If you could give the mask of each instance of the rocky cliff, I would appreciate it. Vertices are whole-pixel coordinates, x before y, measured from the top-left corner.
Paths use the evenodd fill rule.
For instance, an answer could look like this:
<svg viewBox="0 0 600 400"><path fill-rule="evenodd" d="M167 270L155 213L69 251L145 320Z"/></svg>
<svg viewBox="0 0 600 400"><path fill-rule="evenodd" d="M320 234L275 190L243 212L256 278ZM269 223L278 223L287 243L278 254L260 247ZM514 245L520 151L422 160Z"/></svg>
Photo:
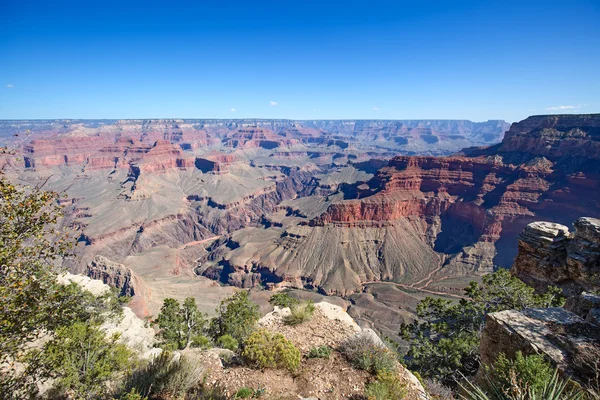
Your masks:
<svg viewBox="0 0 600 400"><path fill-rule="evenodd" d="M550 285L557 285L563 288L566 293L575 295L585 291L595 291L600 289L600 219L582 217L574 222L574 232L569 232L569 228L563 225L549 222L536 222L528 225L518 238L518 253L512 270L520 279L537 288L544 289Z"/></svg>
<svg viewBox="0 0 600 400"><path fill-rule="evenodd" d="M512 358L518 350L525 354L541 354L564 374L583 384L592 384L600 370L598 359L600 355L600 297L596 294L600 288L600 220L583 216L575 221L573 233L567 226L555 223L538 221L528 224L518 238L518 253L511 271L522 280L539 290L544 290L551 285L561 287L567 297L565 308L510 310L489 314L482 335L480 350L482 363L489 364L494 362L501 352Z"/></svg>

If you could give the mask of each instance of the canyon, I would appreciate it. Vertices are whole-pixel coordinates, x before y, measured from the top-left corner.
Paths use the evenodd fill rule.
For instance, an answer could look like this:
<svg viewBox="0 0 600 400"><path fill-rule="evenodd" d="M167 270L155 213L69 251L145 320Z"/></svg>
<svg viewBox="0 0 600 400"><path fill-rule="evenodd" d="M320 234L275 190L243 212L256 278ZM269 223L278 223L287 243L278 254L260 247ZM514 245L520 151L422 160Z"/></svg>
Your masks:
<svg viewBox="0 0 600 400"><path fill-rule="evenodd" d="M0 121L0 143L15 150L0 159L6 177L64 193L64 225L78 230L77 260L67 260L69 269L104 281L133 296L132 308L140 316L155 315L164 298L194 296L204 312L212 312L217 302L236 287L253 288L254 299L263 299L260 288L302 290L305 297L325 296L346 306L357 322L393 334L399 324L412 320L417 302L428 295L459 298L466 283L499 267L510 267L517 253L517 237L528 224L539 219L567 225L581 216L600 217L600 114L535 116L510 126L502 121L300 121L278 120L196 120Z"/></svg>

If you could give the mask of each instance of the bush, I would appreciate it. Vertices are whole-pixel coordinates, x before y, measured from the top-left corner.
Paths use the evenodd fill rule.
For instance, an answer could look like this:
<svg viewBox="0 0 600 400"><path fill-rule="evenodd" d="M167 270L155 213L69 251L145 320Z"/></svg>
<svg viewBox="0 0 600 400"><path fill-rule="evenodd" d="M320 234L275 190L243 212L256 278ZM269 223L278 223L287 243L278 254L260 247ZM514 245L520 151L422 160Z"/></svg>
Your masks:
<svg viewBox="0 0 600 400"><path fill-rule="evenodd" d="M389 348L377 346L368 337L356 336L347 340L341 347L341 351L355 367L376 374L395 371L397 367L398 362L394 353Z"/></svg>
<svg viewBox="0 0 600 400"><path fill-rule="evenodd" d="M209 330L211 335L215 340L224 335L230 335L239 342L243 341L246 338L255 330L257 321L260 317L258 306L250 300L246 291L238 291L233 295L223 300L217 309L217 316L211 320Z"/></svg>
<svg viewBox="0 0 600 400"><path fill-rule="evenodd" d="M151 398L156 396L171 397L177 398L181 397L191 388L196 385L202 372L201 367L187 358L182 356L177 360L173 358L171 353L163 351L160 355L135 370L128 378L125 383L124 392L130 392L134 390L141 395Z"/></svg>
<svg viewBox="0 0 600 400"><path fill-rule="evenodd" d="M530 388L536 392L542 389L546 383L551 380L554 371L548 362L540 355L523 356L522 352L516 352L514 360L509 360L502 352L498 357L492 368L486 367L491 380L498 386L507 391L516 386L524 388Z"/></svg>
<svg viewBox="0 0 600 400"><path fill-rule="evenodd" d="M242 387L244 388L240 388L236 393L235 396L236 400L237 398L242 399L249 398L254 395L254 390L250 388L246 387Z"/></svg>
<svg viewBox="0 0 600 400"><path fill-rule="evenodd" d="M191 346L191 347L204 349L208 349L212 347L212 344L211 339L203 335L197 335L192 337Z"/></svg>
<svg viewBox="0 0 600 400"><path fill-rule="evenodd" d="M189 390L186 394L184 398L186 400L230 400L230 397L225 394L226 390L222 386L218 385L207 385L204 381L203 383Z"/></svg>
<svg viewBox="0 0 600 400"><path fill-rule="evenodd" d="M147 397L145 397L139 394L135 388L131 390L131 391L124 394L120 397L120 400L147 400Z"/></svg>
<svg viewBox="0 0 600 400"><path fill-rule="evenodd" d="M436 380L428 379L424 379L424 386L428 394L432 400L454 400L455 398L453 393L451 389L443 384Z"/></svg>
<svg viewBox="0 0 600 400"><path fill-rule="evenodd" d="M301 358L301 353L294 345L282 335L278 333L272 333L263 329L253 333L244 343L244 348L242 355L246 360L260 368L284 368L293 372L298 368Z"/></svg>
<svg viewBox="0 0 600 400"><path fill-rule="evenodd" d="M283 308L288 307L291 309L300 304L299 300L291 297L286 293L278 293L271 296L269 302L271 305L281 307Z"/></svg>
<svg viewBox="0 0 600 400"><path fill-rule="evenodd" d="M58 397L63 394L70 393L76 397L89 398L96 397L105 392L107 383L116 378L120 371L124 370L130 366L132 354L125 345L118 343L118 334L106 339L106 333L95 324L81 322L77 322L70 326L58 329L51 340L49 340L39 352L30 353L28 357L34 357L28 368L37 367L37 371L33 372L42 378L53 378L53 396ZM41 365L35 362L42 360Z"/></svg>
<svg viewBox="0 0 600 400"><path fill-rule="evenodd" d="M218 345L224 348L236 352L239 346L239 345L238 341L230 335L224 335L220 337L219 337L217 341Z"/></svg>
<svg viewBox="0 0 600 400"><path fill-rule="evenodd" d="M402 400L407 394L405 387L400 381L397 375L390 372L381 372L377 375L377 379L373 382L366 385L365 394L369 400Z"/></svg>
<svg viewBox="0 0 600 400"><path fill-rule="evenodd" d="M295 326L303 323L308 321L312 318L315 308L314 304L310 301L302 304L291 308L291 314L285 317L284 317L283 321L286 325Z"/></svg>
<svg viewBox="0 0 600 400"><path fill-rule="evenodd" d="M332 351L330 347L326 345L323 345L318 347L314 347L309 350L308 357L311 358L322 358L326 359L330 358Z"/></svg>

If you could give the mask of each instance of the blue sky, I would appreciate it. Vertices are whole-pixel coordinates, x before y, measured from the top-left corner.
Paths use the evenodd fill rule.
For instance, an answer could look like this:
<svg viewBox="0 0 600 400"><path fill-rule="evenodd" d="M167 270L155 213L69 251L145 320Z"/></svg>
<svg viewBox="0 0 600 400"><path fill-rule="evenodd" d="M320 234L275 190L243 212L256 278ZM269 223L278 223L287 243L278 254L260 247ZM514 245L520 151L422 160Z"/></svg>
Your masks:
<svg viewBox="0 0 600 400"><path fill-rule="evenodd" d="M517 121L533 114L568 112L588 113L600 111L600 1L484 1L376 1L290 1L188 1L2 0L0 6L0 119L35 118L179 118L414 119L428 118Z"/></svg>

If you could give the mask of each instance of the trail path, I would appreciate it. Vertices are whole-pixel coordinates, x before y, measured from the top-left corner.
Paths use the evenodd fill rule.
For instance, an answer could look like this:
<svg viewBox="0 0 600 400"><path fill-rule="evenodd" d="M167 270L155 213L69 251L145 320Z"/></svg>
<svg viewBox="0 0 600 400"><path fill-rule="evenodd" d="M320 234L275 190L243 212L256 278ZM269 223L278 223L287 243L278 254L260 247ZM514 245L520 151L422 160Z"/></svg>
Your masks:
<svg viewBox="0 0 600 400"><path fill-rule="evenodd" d="M180 273L182 264L180 259L179 252L190 246L198 245L201 244L209 242L216 239L220 237L221 236L214 236L202 240L189 242L184 244L180 246L176 249L175 261L175 265L173 271L174 274L177 275Z"/></svg>

